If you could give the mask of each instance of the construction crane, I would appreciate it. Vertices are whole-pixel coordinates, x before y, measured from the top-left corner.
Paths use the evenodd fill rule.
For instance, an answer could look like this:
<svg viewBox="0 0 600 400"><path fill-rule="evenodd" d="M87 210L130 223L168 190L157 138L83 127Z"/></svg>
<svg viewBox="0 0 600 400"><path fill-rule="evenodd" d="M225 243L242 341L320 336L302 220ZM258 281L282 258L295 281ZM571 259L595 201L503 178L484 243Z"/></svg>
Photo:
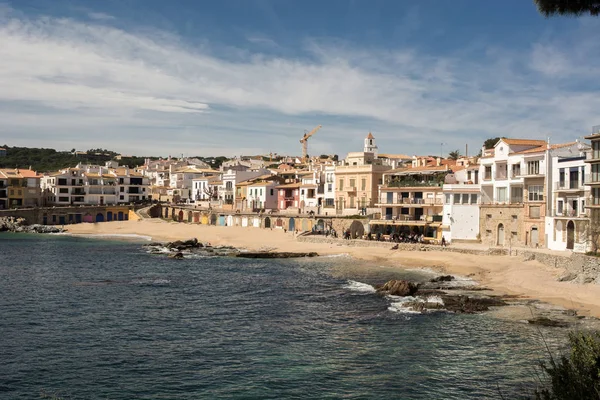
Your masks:
<svg viewBox="0 0 600 400"><path fill-rule="evenodd" d="M316 133L316 132L323 126L319 125L309 132L305 132L304 136L303 137L300 141L301 144L302 142L302 158L303 162L307 162L308 155L308 151L307 147L308 147L307 143L308 139Z"/></svg>

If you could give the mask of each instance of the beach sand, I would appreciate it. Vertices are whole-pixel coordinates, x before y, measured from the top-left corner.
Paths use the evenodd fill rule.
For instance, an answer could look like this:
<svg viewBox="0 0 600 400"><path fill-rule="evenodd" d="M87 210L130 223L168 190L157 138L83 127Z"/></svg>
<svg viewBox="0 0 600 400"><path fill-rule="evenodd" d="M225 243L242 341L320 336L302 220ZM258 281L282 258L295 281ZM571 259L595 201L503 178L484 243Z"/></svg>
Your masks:
<svg viewBox="0 0 600 400"><path fill-rule="evenodd" d="M569 309L577 310L579 315L600 318L600 285L592 284L583 285L567 282L560 282L556 279L565 271L559 268L550 268L536 261L522 261L519 257L503 256L486 256L434 251L401 251L375 247L356 247L318 243L309 243L296 241L294 234L277 229L273 230L241 227L227 227L169 222L158 219L134 221L117 221L91 224L85 223L68 226L68 232L77 235L140 235L152 237L154 241L186 240L194 237L203 242L209 242L213 245L230 245L251 250L270 250L296 252L315 251L321 255L346 254L363 261L362 265L366 268L373 265L389 268L405 268L426 267L442 273L455 274L470 277L481 285L491 289L497 294L514 295L529 299L535 299Z"/></svg>

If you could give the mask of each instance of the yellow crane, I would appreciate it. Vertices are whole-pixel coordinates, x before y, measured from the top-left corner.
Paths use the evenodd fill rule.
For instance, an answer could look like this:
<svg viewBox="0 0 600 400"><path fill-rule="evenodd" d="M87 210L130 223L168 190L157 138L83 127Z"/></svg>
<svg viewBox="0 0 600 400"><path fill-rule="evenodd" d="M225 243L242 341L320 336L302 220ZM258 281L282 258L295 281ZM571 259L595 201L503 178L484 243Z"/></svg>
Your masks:
<svg viewBox="0 0 600 400"><path fill-rule="evenodd" d="M303 162L307 162L308 149L306 148L308 147L307 143L308 139L316 133L322 126L323 125L319 125L309 132L305 132L304 136L303 137L300 141L302 145L302 158Z"/></svg>

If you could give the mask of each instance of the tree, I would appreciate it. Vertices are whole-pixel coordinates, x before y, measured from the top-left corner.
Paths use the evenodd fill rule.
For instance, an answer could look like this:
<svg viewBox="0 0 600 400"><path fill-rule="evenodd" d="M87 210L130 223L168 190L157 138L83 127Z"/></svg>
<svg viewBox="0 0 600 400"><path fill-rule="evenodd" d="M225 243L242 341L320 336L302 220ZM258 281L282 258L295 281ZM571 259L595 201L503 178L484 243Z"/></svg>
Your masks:
<svg viewBox="0 0 600 400"><path fill-rule="evenodd" d="M448 156L449 159L452 160L456 160L460 157L460 153L458 149L454 151L451 151Z"/></svg>
<svg viewBox="0 0 600 400"><path fill-rule="evenodd" d="M574 333L569 333L570 354L562 356L558 362L551 358L549 365L542 363L542 369L549 378L549 385L536 393L536 400L553 400L596 399L600 398L600 332L586 333L582 332Z"/></svg>
<svg viewBox="0 0 600 400"><path fill-rule="evenodd" d="M587 14L594 16L598 16L600 13L600 0L534 0L539 12L546 17L554 16L558 15L563 16L579 16Z"/></svg>
<svg viewBox="0 0 600 400"><path fill-rule="evenodd" d="M501 138L499 137L495 137L497 138L490 138L484 141L484 147L487 149L492 149Z"/></svg>
<svg viewBox="0 0 600 400"><path fill-rule="evenodd" d="M339 158L337 154L335 154L332 159L332 161L337 162Z"/></svg>

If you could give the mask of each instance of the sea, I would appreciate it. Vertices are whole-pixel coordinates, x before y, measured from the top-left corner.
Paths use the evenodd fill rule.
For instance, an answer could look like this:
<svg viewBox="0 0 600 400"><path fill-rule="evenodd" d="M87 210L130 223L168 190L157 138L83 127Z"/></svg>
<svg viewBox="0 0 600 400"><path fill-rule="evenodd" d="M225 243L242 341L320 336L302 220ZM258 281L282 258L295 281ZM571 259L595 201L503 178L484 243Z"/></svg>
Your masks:
<svg viewBox="0 0 600 400"><path fill-rule="evenodd" d="M58 235L4 234L0 234L0 399L462 399L505 399L526 398L532 394L540 374L539 362L549 359L546 347L562 342L567 332L534 327L517 321L498 320L486 314L462 315L443 312L416 314L403 308L400 300L378 295L371 286L395 278L425 281L431 277L431 272L415 270L397 272L364 263L343 255L305 259L265 260L216 257L191 257L180 261L146 252L141 240L121 237L97 239Z"/></svg>

